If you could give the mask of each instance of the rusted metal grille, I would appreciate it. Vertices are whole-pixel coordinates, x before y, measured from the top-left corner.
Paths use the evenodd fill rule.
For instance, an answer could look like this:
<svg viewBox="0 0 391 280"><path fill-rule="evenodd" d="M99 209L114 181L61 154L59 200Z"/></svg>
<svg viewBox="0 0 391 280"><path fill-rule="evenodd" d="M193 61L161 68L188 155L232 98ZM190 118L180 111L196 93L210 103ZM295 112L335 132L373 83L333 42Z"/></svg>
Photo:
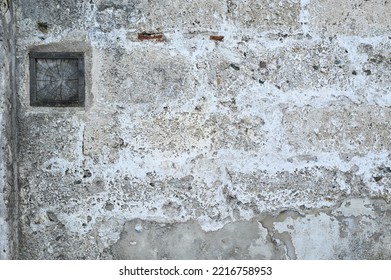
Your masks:
<svg viewBox="0 0 391 280"><path fill-rule="evenodd" d="M70 107L79 107L84 106L85 97L84 86L85 81L84 62L84 54L82 53L36 52L30 53L30 106L37 106Z"/></svg>

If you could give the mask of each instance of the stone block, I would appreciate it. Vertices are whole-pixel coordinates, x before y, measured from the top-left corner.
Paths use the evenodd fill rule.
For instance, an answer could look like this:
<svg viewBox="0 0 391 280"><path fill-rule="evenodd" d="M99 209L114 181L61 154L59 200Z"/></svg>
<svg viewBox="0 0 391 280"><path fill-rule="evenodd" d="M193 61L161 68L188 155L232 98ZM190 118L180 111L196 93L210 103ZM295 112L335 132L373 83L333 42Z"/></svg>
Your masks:
<svg viewBox="0 0 391 280"><path fill-rule="evenodd" d="M327 36L342 35L367 36L371 36L388 35L391 27L389 16L391 13L391 5L390 1L378 0L369 1L365 0L353 1L324 0L309 1L308 7L310 18L309 25L312 30L320 34L323 34Z"/></svg>
<svg viewBox="0 0 391 280"><path fill-rule="evenodd" d="M265 90L264 85L274 86L276 90L280 90L285 92L297 90L320 89L326 87L337 87L342 90L350 88L354 77L352 73L352 63L346 49L340 46L335 42L327 40L311 41L305 38L284 43L284 38L280 37L282 44L272 45L275 43L274 39L265 42L255 48L252 41L249 47L244 42L238 43L237 47L231 47L231 52L236 54L237 60L231 59L231 61L224 57L210 61L219 61L221 64L216 67L219 71L218 76L220 78L219 84L222 94L230 93L234 90L240 90L245 84L248 88L252 85L257 85L260 92Z"/></svg>
<svg viewBox="0 0 391 280"><path fill-rule="evenodd" d="M145 0L127 0L125 1L98 1L97 6L97 21L101 26L102 30L108 31L114 28L135 28L141 31L149 32L160 31L180 31L185 33L215 30L219 27L224 16L225 10L225 6L224 2L215 0L187 1L176 0L163 2L158 0L149 1Z"/></svg>
<svg viewBox="0 0 391 280"><path fill-rule="evenodd" d="M289 108L284 112L283 125L287 143L294 151L314 154L322 152L353 153L360 155L372 152L381 152L388 151L391 147L390 121L391 112L388 107L368 106L352 106L332 106L328 108L315 108L310 106Z"/></svg>
<svg viewBox="0 0 391 280"><path fill-rule="evenodd" d="M260 152L262 149L262 144L265 140L264 133L262 130L262 119L255 117L250 117L238 119L232 116L205 116L198 114L180 114L170 117L164 116L153 118L146 118L141 121L136 120L131 134L122 136L126 139L129 139L131 145L137 146L137 143L142 143L142 146L150 150L157 150L167 152L171 154L193 153L211 153L216 152L220 149L230 149Z"/></svg>
<svg viewBox="0 0 391 280"><path fill-rule="evenodd" d="M92 77L96 82L96 88L99 88L94 97L95 101L104 100L108 106L113 108L117 105L121 107L130 107L131 110L146 106L150 108L161 108L166 104L181 102L192 97L192 90L193 86L189 70L190 65L187 64L185 59L178 55L172 55L160 46L149 46L149 48L142 47L137 48L132 51L119 50L103 52L97 51L95 54L93 74L97 74Z"/></svg>
<svg viewBox="0 0 391 280"><path fill-rule="evenodd" d="M248 0L244 1L240 0L228 0L227 5L227 11L228 19L231 19L237 27L251 30L257 32L275 32L292 33L297 32L300 28L299 20L300 8L300 1L296 0L291 1L287 0L282 1L252 0Z"/></svg>

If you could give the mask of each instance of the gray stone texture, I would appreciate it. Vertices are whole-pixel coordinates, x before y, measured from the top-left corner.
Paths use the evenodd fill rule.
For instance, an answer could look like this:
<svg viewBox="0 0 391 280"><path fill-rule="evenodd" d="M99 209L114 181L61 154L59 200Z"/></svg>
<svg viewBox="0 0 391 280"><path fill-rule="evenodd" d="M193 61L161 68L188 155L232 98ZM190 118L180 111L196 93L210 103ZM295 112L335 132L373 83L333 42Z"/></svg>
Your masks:
<svg viewBox="0 0 391 280"><path fill-rule="evenodd" d="M16 94L15 71L15 22L12 3L8 1L0 1L0 8L0 86L0 151L0 248L0 259L9 259L18 257L18 209L18 196L19 198L16 170L16 148L17 144L16 127L16 111L14 106Z"/></svg>
<svg viewBox="0 0 391 280"><path fill-rule="evenodd" d="M0 259L4 259L8 258L8 253L9 249L8 244L9 244L8 235L9 235L8 228L8 224L6 220L8 213L6 206L6 195L4 191L1 191L0 194ZM0 61L2 62L0 65L0 87L1 93L7 89L7 77L8 79L6 64L4 40L2 22L0 22ZM1 161L0 162L0 172L2 179L4 176L5 171L4 160L4 150L2 150L0 154ZM2 126L0 135L1 139L1 145L3 145L5 136L5 132ZM1 179L0 184L0 189L3 190L5 189L5 180ZM2 94L0 102L3 106L4 102L4 97ZM1 107L1 115L3 118L3 113L4 109Z"/></svg>
<svg viewBox="0 0 391 280"><path fill-rule="evenodd" d="M2 173L12 172L0 183L7 186L0 194L0 246L5 248L16 241L12 254L0 251L0 258L41 259L390 259L391 175L390 95L391 75L390 4L386 1L344 1L293 0L275 1L236 0L216 1L76 0L48 1L14 0L11 9L15 16L16 34L7 33L8 41L13 35L16 43L14 53L1 45L0 58L17 61L9 67L4 61L0 66L0 90L8 90L9 101L1 97L2 126L0 136L10 147L8 153L0 151ZM86 108L47 108L30 106L28 54L32 51L85 52ZM7 199L11 189L19 195L13 204L19 210L18 219L6 219L8 213L13 213ZM10 71L15 71L14 86L6 84ZM7 23L7 15L2 15L2 24ZM9 233L16 228L20 236Z"/></svg>
<svg viewBox="0 0 391 280"><path fill-rule="evenodd" d="M353 1L323 0L305 0L304 2L309 2L307 8L310 15L309 25L313 28L314 31L324 34L328 36L341 35L368 36L375 36L388 35L391 27L391 23L388 16L391 12L391 3L386 0L375 0L369 1L365 0Z"/></svg>

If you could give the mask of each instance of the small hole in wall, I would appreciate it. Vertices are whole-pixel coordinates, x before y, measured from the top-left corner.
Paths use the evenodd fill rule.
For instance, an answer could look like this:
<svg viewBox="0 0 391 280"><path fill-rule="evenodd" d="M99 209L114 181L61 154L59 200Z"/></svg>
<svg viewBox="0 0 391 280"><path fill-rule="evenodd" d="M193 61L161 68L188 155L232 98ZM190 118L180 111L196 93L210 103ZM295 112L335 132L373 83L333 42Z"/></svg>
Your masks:
<svg viewBox="0 0 391 280"><path fill-rule="evenodd" d="M92 176L92 175L91 171L87 169L88 170L84 170L83 174L83 178L88 178Z"/></svg>
<svg viewBox="0 0 391 280"><path fill-rule="evenodd" d="M43 33L48 33L49 28L49 24L46 22L37 22L37 29L39 30Z"/></svg>

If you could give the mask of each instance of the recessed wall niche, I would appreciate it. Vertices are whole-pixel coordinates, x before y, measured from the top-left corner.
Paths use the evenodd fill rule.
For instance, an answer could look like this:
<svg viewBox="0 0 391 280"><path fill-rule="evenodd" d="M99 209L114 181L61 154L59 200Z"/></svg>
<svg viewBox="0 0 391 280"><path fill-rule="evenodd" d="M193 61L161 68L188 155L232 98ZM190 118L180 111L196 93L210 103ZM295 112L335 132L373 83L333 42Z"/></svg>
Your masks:
<svg viewBox="0 0 391 280"><path fill-rule="evenodd" d="M30 68L30 106L60 107L83 107L85 102L85 82L84 59L84 53L78 52L32 52L29 54Z"/></svg>

